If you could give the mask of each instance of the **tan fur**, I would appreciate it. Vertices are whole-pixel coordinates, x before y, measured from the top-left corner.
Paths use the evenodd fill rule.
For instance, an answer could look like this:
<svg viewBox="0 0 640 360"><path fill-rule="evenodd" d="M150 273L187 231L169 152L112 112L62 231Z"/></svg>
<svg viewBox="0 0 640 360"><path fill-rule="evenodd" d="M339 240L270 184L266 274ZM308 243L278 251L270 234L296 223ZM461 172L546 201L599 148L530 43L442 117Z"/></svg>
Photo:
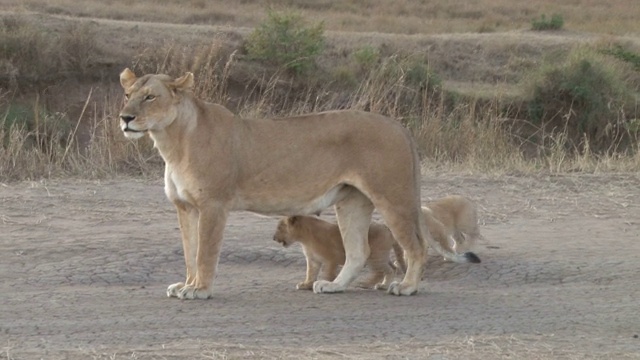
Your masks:
<svg viewBox="0 0 640 360"><path fill-rule="evenodd" d="M463 196L457 195L451 195L427 203L422 209L422 213L429 229L430 235L435 239L435 243L444 245L448 251L459 253L473 254L473 258L469 258L469 262L479 263L480 259L469 251L473 248L478 239L482 238L478 225L476 205L469 199ZM401 263L396 264L403 272L405 269ZM445 259L449 260L445 255Z"/></svg>
<svg viewBox="0 0 640 360"><path fill-rule="evenodd" d="M336 276L339 266L344 264L346 259L344 246L338 225L330 223L315 217L305 216L294 216L280 219L273 239L286 247L298 242L302 245L307 264L306 277L304 281L297 284L297 289L311 290L322 268L322 278L331 282ZM396 251L397 259L401 267L405 268L402 251L389 230L385 225L375 222L370 225L368 236L368 241L370 253L366 263L373 272L372 276L364 282L363 287L373 287L377 289L387 289L395 275L395 270L390 263L389 254L392 248Z"/></svg>
<svg viewBox="0 0 640 360"><path fill-rule="evenodd" d="M186 268L186 281L171 285L167 290L168 296L189 299L211 297L226 219L230 211L245 210L264 214L297 215L313 214L334 204L347 258L344 266L333 282L319 280L313 285L316 293L341 292L360 272L368 255L367 232L375 206L404 250L408 269L402 282L391 284L389 291L397 295L409 295L416 292L426 258L425 239L431 241L424 218L420 214L420 167L415 144L408 132L398 122L380 115L359 111L333 111L280 119L247 119L236 117L224 107L197 99L191 92L194 82L193 74L189 73L177 79L164 75L145 75L139 78L127 68L119 75L127 101L120 113L120 125L126 137L137 139L148 133L165 162L165 193L176 207L182 236Z"/></svg>
<svg viewBox="0 0 640 360"><path fill-rule="evenodd" d="M476 243L478 239L482 237L479 230L478 223L477 210L475 204L469 199L463 196L457 195L450 195L428 203L422 207L422 211L425 218L431 234L435 238L440 238L439 242L443 242L448 241L456 252L460 252L469 251Z"/></svg>

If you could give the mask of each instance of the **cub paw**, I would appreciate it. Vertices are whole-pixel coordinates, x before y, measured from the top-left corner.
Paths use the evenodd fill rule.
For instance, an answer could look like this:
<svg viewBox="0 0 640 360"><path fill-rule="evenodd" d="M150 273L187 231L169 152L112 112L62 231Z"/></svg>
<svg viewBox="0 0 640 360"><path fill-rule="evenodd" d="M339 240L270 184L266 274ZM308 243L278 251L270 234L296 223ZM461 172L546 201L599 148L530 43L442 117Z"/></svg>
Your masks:
<svg viewBox="0 0 640 360"><path fill-rule="evenodd" d="M315 282L314 281L313 288L314 293L318 294L323 293L335 293L344 292L345 288L339 284L338 284L324 280L319 280Z"/></svg>
<svg viewBox="0 0 640 360"><path fill-rule="evenodd" d="M417 290L416 286L412 285L408 285L403 282L395 282L391 283L388 289L388 293L391 294L399 296L403 295L407 296L416 294Z"/></svg>
<svg viewBox="0 0 640 360"><path fill-rule="evenodd" d="M301 282L296 285L296 289L299 290L313 290L313 283L311 282Z"/></svg>
<svg viewBox="0 0 640 360"><path fill-rule="evenodd" d="M379 283L374 286L374 289L379 290L387 290L389 286L387 284L383 283Z"/></svg>
<svg viewBox="0 0 640 360"><path fill-rule="evenodd" d="M180 299L186 300L201 299L207 299L212 297L212 293L209 289L199 288L193 285L184 286L178 291L177 296Z"/></svg>
<svg viewBox="0 0 640 360"><path fill-rule="evenodd" d="M178 294L181 288L182 289L185 285L185 284L181 282L173 284L167 287L167 296L170 297L178 297Z"/></svg>

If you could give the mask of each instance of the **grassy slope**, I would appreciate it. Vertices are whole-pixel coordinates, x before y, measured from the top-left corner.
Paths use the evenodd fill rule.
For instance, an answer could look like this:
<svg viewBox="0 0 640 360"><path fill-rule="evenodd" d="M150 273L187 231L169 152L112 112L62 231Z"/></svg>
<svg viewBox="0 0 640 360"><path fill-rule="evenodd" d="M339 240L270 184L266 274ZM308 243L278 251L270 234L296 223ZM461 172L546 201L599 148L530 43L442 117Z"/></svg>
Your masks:
<svg viewBox="0 0 640 360"><path fill-rule="evenodd" d="M323 68L330 69L345 61L353 52L366 46L378 47L384 55L408 53L426 57L430 66L444 81L445 87L466 95L490 99L498 98L516 102L525 94L521 84L529 72L548 60L561 60L571 47L580 44L605 44L619 41L634 49L640 49L640 37L632 35L611 35L577 32L569 21L566 26L570 29L554 32L537 32L526 30L528 23L521 18L501 32L432 33L404 34L359 31L354 33L352 27L326 26L327 48L319 62ZM235 49L240 49L244 37L251 31L250 27L167 23L167 14L143 17L144 22L80 16L85 15L109 16L113 18L123 18L141 11L144 1L132 9L122 10L118 13L105 13L106 9L116 11L114 5L99 8L101 3L88 1L82 6L95 7L95 11L84 13L61 0L51 2L46 6L40 1L33 0L20 6L9 3L8 8L14 11L0 12L2 18L20 18L43 26L50 32L64 36L72 24L83 24L81 29L92 32L97 54L90 57L88 67L95 76L87 78L71 78L46 87L44 95L39 101L50 109L67 113L70 119L91 118L94 123L108 123L119 106L120 91L117 79L120 71L126 66L140 65L137 61L139 55L154 51L159 52L183 44L195 47L215 44L228 55ZM251 89L247 87L251 79L255 80L255 64L247 64L240 52L229 75L229 97L223 102L238 112ZM253 21L227 21L234 25L252 25L263 17L257 15ZM189 58L173 69L188 68L196 60ZM110 142L121 142L116 129ZM464 22L462 18L449 16L452 23ZM333 13L330 9L317 19L325 19ZM156 11L170 9L171 2L165 7L155 7ZM200 82L210 82L215 80L200 76ZM28 94L23 94L28 104L34 105ZM459 133L450 133L451 140L461 137ZM515 5L505 13L521 11ZM0 95L0 100L7 100L9 92ZM469 128L469 136L476 136L474 128ZM637 10L635 6L629 6L629 14ZM435 133L441 141L448 141L439 133ZM446 27L429 30L447 31ZM134 153L141 159L148 155ZM258 99L267 103L273 99ZM259 110L248 115L262 114ZM125 163L139 162L136 158ZM438 144L427 137L425 141ZM51 3L56 4L56 9L51 9ZM456 148L445 151L456 153ZM585 14L594 9L585 8ZM460 32L469 29L455 28ZM154 65L146 69L155 69Z"/></svg>

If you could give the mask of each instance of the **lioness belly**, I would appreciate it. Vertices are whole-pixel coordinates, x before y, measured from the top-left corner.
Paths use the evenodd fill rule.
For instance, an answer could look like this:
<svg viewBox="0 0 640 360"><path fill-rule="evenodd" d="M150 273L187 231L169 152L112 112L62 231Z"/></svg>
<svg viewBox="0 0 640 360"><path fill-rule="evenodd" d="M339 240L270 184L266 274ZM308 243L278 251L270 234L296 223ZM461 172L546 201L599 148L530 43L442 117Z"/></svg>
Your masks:
<svg viewBox="0 0 640 360"><path fill-rule="evenodd" d="M318 196L313 197L309 197L309 194L301 194L298 196L292 196L286 189L280 192L275 192L268 195L270 196L245 196L239 197L233 210L243 210L257 213L266 214L282 215L286 216L291 215L306 215L315 214L333 205L348 195L353 188L348 185L340 184L329 189L324 193Z"/></svg>

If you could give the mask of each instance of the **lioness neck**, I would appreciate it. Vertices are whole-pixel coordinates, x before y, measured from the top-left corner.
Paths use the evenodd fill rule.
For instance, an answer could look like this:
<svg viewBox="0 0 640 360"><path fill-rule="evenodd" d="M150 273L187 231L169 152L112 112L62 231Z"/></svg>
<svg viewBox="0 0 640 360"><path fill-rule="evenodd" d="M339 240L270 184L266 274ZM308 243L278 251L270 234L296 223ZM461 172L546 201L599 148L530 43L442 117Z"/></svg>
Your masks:
<svg viewBox="0 0 640 360"><path fill-rule="evenodd" d="M207 158L208 153L215 152L217 149L212 149L210 144L221 145L225 142L210 139L224 136L224 132L219 130L224 126L215 126L227 120L225 116L219 116L220 106L202 101L186 93L176 106L176 113L172 123L163 129L148 132L163 159L168 164L178 164L187 158L192 158L187 161L193 161L194 158L203 159ZM198 153L198 157L190 157L193 153ZM205 148L208 152L202 152Z"/></svg>

